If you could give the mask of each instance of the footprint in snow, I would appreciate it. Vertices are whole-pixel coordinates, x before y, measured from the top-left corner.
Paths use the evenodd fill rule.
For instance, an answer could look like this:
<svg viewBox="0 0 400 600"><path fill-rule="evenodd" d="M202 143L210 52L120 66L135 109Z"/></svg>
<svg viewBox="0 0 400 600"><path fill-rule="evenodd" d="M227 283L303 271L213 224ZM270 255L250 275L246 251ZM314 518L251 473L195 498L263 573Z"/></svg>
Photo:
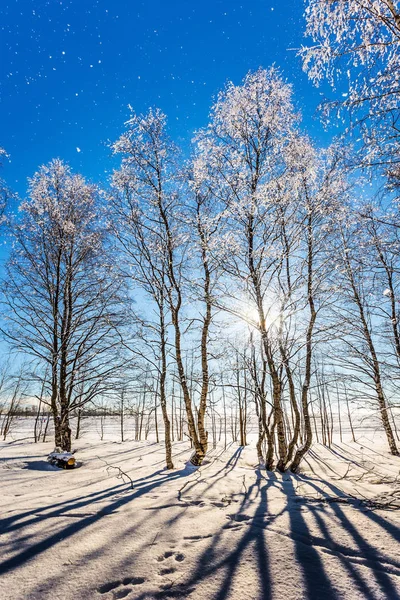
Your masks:
<svg viewBox="0 0 400 600"><path fill-rule="evenodd" d="M167 551L162 555L158 556L156 560L159 562L163 561L168 558L172 556L175 553L172 551Z"/></svg>
<svg viewBox="0 0 400 600"><path fill-rule="evenodd" d="M175 579L166 577L163 581L168 583L160 583L159 588L161 589L153 595L154 599L165 599L180 598L184 600L187 600L191 594L195 591L195 587L189 589L185 583L176 583ZM159 576L167 576L176 573L178 570L172 561L175 561L181 563L185 560L185 556L182 552L178 552L169 550L156 558L158 562L168 561L165 567L159 570Z"/></svg>
<svg viewBox="0 0 400 600"><path fill-rule="evenodd" d="M159 562L162 562L167 559L173 557L174 557L175 561L179 562L183 562L185 560L185 556L183 553L172 551L166 551L155 559Z"/></svg>
<svg viewBox="0 0 400 600"><path fill-rule="evenodd" d="M227 515L227 518L232 521L239 522L244 522L248 521L252 519L252 517L244 514L229 514L231 515Z"/></svg>
<svg viewBox="0 0 400 600"><path fill-rule="evenodd" d="M109 592L113 591L113 595L115 599L120 599L126 597L132 590L132 588L126 586L132 586L139 585L145 582L147 580L143 577L127 577L122 580L118 580L106 583L98 587L97 590L100 594L105 594Z"/></svg>
<svg viewBox="0 0 400 600"><path fill-rule="evenodd" d="M160 569L159 574L162 576L171 574L175 572L176 572L177 569L174 567L168 567L166 568Z"/></svg>
<svg viewBox="0 0 400 600"><path fill-rule="evenodd" d="M117 590L114 592L113 593L114 598L117 600L124 598L129 595L133 588L129 587L128 588Z"/></svg>
<svg viewBox="0 0 400 600"><path fill-rule="evenodd" d="M249 516L244 514L231 514L226 516L227 520L228 518L228 523L227 523L221 527L225 530L230 529L239 529L243 527L244 523L251 521L252 517Z"/></svg>

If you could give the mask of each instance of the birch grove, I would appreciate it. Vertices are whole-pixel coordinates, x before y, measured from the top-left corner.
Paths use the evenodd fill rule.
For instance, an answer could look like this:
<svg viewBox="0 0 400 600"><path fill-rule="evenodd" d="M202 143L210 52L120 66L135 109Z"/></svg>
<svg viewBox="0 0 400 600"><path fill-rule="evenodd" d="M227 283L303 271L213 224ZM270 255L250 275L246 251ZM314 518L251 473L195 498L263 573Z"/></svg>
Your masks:
<svg viewBox="0 0 400 600"><path fill-rule="evenodd" d="M355 149L338 141L319 149L305 133L292 88L276 67L250 72L240 85L229 82L214 101L207 124L194 135L190 151L185 155L169 138L167 116L156 107L140 115L130 106L130 117L110 148L118 163L104 191L86 181L58 159L41 168L30 181L29 196L8 223L13 245L2 286L3 332L12 348L29 356L36 371L31 383L40 402L36 420L47 405L53 417L56 447L71 450L71 415L77 415L79 438L83 408L97 401L101 411L101 439L109 404L116 398L122 443L127 437L126 418L135 418L135 440L147 439L152 427L165 446L166 469L174 469L173 441L187 439L193 448L192 465L202 466L209 450L222 440L246 444L254 424L259 467L297 472L315 440L331 446L333 426L332 397L337 405L340 431L347 417L354 437L351 402L377 417L392 454L398 454L397 429L392 403L398 388L400 359L398 253L399 220L396 171L393 165L380 201L365 192L364 180L348 170ZM331 39L324 19L320 30L315 27L316 16L343 19L361 4L310 2L307 14L309 33ZM327 67L326 56L314 48L303 51L306 68L316 82ZM355 82L358 98L367 92ZM340 40L348 39L341 29Z"/></svg>

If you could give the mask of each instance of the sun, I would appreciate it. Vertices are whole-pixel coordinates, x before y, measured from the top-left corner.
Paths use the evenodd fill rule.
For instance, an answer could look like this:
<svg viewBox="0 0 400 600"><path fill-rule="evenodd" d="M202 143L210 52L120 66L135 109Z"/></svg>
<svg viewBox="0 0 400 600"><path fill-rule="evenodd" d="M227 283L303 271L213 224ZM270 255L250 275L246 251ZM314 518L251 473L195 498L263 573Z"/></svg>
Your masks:
<svg viewBox="0 0 400 600"><path fill-rule="evenodd" d="M266 330L272 330L277 329L279 326L281 315L279 304L275 298L270 297L266 297L263 304L263 308ZM258 330L260 329L260 318L258 309L252 300L246 298L243 302L242 306L238 313L245 325Z"/></svg>
<svg viewBox="0 0 400 600"><path fill-rule="evenodd" d="M279 326L278 325L280 317L280 312L278 306L274 303L263 307L264 312L265 324L266 328L269 329ZM258 329L260 328L260 318L258 309L255 307L250 307L244 311L243 316L244 320L250 325Z"/></svg>

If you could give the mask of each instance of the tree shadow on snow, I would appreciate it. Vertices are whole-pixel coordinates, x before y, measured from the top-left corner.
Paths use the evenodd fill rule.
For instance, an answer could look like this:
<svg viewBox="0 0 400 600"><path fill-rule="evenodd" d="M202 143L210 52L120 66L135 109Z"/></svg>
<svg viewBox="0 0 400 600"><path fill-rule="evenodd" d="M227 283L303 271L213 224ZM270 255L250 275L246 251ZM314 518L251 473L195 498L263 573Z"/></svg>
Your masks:
<svg viewBox="0 0 400 600"><path fill-rule="evenodd" d="M370 600L378 598L388 598L395 600L400 598L389 574L400 575L400 561L391 559L368 542L345 512L340 503L324 503L331 493L338 497L344 493L329 482L307 478L307 483L321 495L321 503L310 503L309 499L298 496L294 485L298 480L298 476L286 474L281 481L272 473L263 474L258 471L256 482L249 487L237 511L230 515L230 521L213 535L206 536L211 538L198 558L192 574L186 581L174 584L169 588L152 594L154 598L188 598L197 587L211 577L216 588L212 596L213 600L226 600L233 597L235 580L240 574L240 566L244 564L248 550L254 558L254 572L258 581L258 589L251 588L252 600L282 600L274 589L271 568L271 557L266 538L266 532L283 536L293 544L296 561L290 568L294 571L299 570L304 587L301 597L305 600L338 600L343 597L343 588L350 593L352 589L357 589L361 597ZM268 493L277 484L286 497L286 503L278 514L269 514ZM339 561L348 576L348 580L340 581L342 590L336 588L325 563L333 558ZM383 529L395 541L400 541L399 530L376 513L370 512L364 515ZM289 530L281 529L278 518L287 512L289 520ZM229 529L236 532L229 547L224 537ZM317 525L312 531L305 517L305 510L313 516L310 522ZM135 600L144 600L148 598L148 593L135 596ZM281 578L285 577L286 562L282 562ZM378 587L371 590L371 576ZM274 556L274 564L279 563L279 556ZM274 577L278 576L274 567ZM360 565L368 569L360 569Z"/></svg>
<svg viewBox="0 0 400 600"><path fill-rule="evenodd" d="M236 512L229 515L230 519L216 534L210 537L210 541L197 559L192 576L184 582L171 585L169 589L161 590L153 594L151 598L187 598L196 588L209 577L218 581L216 590L212 596L212 600L226 600L231 594L237 572L247 552L251 552L256 559L255 565L259 588L257 596L255 590L249 590L248 598L264 600L273 600L273 591L270 572L270 558L264 534L264 519L268 509L268 489L275 484L272 477L262 486L264 479L258 476L256 482L250 486L239 507ZM228 550L225 544L229 529L235 535ZM245 511L250 508L256 502L254 517L250 518ZM135 596L135 600L146 600L150 597L145 593ZM243 535L236 536L243 531ZM250 501L251 496L256 498Z"/></svg>
<svg viewBox="0 0 400 600"><path fill-rule="evenodd" d="M326 506L322 505L307 506L311 510L322 535L315 543L336 556L347 571L366 600L376 597L371 590L367 580L363 579L360 570L356 568L359 564L367 566L369 570L384 597L393 600L400 599L399 595L389 575L391 573L400 577L400 561L394 560L389 557L369 543L343 509L343 504L336 502L329 502L329 506L334 515L341 525L343 534L347 536L352 543L353 549L334 538L323 518L326 511ZM363 516L382 528L395 542L400 543L400 530L378 514L373 511L362 511ZM317 483L309 480L308 484L316 490L321 498L329 501L333 497L325 490L329 489L334 497L345 497L342 491L333 484L326 481ZM356 510L361 511L358 502L350 498L348 504Z"/></svg>
<svg viewBox="0 0 400 600"><path fill-rule="evenodd" d="M236 594L235 585L250 557L252 574L259 585L248 590L248 598L263 600L281 600L275 588L273 578L285 578L285 568L299 573L304 589L301 597L305 600L338 600L343 597L343 592L336 589L327 567L328 561L336 559L349 579L340 582L350 595L353 588L366 600L381 598L400 599L390 575L400 575L400 561L391 558L367 541L348 512L360 508L355 505L345 508L340 502L330 502L332 496L345 498L343 491L328 481L318 478L286 474L282 477L256 470L256 479L242 495L239 504L230 504L227 522L214 533L203 537L203 550L199 553L190 575L186 580L179 580L149 596L149 592L137 593L134 600L173 598L189 598L190 594L209 579L213 580L212 600L226 600ZM35 546L21 550L20 537L8 548L17 553L0 564L0 574L17 568L63 540L71 538L126 504L169 483L193 474L193 469L186 468L180 471L169 472L162 470L135 480L133 491L121 484L71 500L14 515L0 521L0 531L12 532L43 520L59 516L80 516L80 520L64 527L56 533L51 532ZM288 561L278 555L271 556L271 549L267 544L272 535L283 536L295 555L295 562L288 567ZM364 518L383 530L395 543L400 541L400 530L373 511L362 513ZM237 465L242 449L238 447L224 466L211 476L204 493L209 493L216 483ZM295 485L300 479L315 490L320 501L297 495ZM271 512L268 495L277 487L283 494L283 507L277 512ZM165 523L166 529L185 517L190 505L183 502L182 509ZM77 515L70 512L81 510L98 502L107 502L93 514ZM145 545L131 557L130 569L136 557L146 549ZM288 513L288 525L282 526L279 518ZM372 577L377 587L373 593L370 584ZM120 535L132 535L132 530L128 528ZM190 491L196 484L196 479L184 492ZM187 541L197 536L185 536ZM121 564L121 571L128 565Z"/></svg>
<svg viewBox="0 0 400 600"><path fill-rule="evenodd" d="M148 476L134 481L134 489L130 490L123 484L109 488L105 491L93 493L75 500L63 502L11 516L0 521L0 532L11 532L43 520L61 516L68 516L69 512L85 507L92 506L94 502L105 501L110 501L96 512L79 520L46 537L36 544L21 551L0 563L0 575L15 569L49 549L60 541L64 541L97 522L103 517L116 511L122 506L144 495L157 489L165 483L190 475L191 471L187 469L170 473L164 470L158 471ZM9 551L17 550L20 546L20 539L15 539L8 548ZM124 495L114 498L116 493L124 491ZM31 517L27 520L23 520L27 517Z"/></svg>

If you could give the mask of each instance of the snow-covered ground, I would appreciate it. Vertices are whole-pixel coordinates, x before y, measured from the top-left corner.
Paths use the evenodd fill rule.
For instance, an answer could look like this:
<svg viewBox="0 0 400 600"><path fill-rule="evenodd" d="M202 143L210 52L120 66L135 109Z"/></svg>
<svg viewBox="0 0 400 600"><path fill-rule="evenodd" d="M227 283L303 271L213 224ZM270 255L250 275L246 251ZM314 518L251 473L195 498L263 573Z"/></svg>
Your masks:
<svg viewBox="0 0 400 600"><path fill-rule="evenodd" d="M175 471L164 471L164 447L151 440L144 442L100 440L98 435L88 434L75 443L80 468L65 472L49 465L43 460L52 448L51 442L37 444L17 438L0 444L0 544L0 598L6 600L96 600L178 598L194 600L268 600L393 599L400 598L400 511L376 509L376 503L400 502L400 459L388 455L382 436L365 433L357 442L335 443L331 450L315 444L299 476L266 473L257 470L254 443L243 449L233 444L211 450L205 463L199 471L185 465L191 452L187 442L174 442ZM107 469L107 464L121 467L133 481L133 489L117 477L118 469Z"/></svg>

